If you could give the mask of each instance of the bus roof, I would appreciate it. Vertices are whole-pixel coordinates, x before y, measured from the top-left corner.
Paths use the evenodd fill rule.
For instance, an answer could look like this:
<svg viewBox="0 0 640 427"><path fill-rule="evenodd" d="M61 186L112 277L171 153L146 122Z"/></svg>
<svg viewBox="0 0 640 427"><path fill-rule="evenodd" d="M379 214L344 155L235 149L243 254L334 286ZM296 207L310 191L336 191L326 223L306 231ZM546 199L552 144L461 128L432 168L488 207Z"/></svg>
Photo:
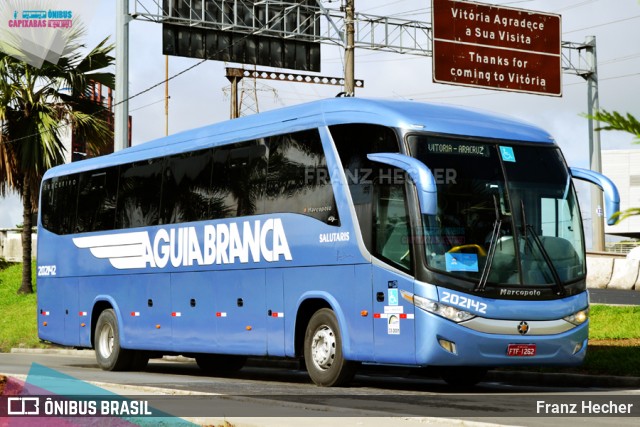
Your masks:
<svg viewBox="0 0 640 427"><path fill-rule="evenodd" d="M158 157L282 133L307 129L320 126L350 123L367 123L434 133L518 141L531 143L554 144L553 138L539 127L507 117L462 107L440 104L430 104L412 101L382 100L359 98L330 98L222 122L186 131L140 144L112 154L63 165L47 171L45 178L73 173Z"/></svg>

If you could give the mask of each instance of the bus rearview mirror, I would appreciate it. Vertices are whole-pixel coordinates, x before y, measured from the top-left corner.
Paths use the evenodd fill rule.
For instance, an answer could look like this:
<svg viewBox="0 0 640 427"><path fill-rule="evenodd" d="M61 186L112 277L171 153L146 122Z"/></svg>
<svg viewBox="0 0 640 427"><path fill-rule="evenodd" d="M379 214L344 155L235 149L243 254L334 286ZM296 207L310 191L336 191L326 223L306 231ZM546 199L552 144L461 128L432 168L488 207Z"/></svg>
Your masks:
<svg viewBox="0 0 640 427"><path fill-rule="evenodd" d="M414 158L398 153L375 153L366 155L369 160L393 166L401 169L407 173L414 182L417 189L421 213L428 215L436 215L437 211L437 190L435 177L430 169L422 162Z"/></svg>
<svg viewBox="0 0 640 427"><path fill-rule="evenodd" d="M603 190L605 199L605 212L607 216L607 225L614 225L618 221L613 215L620 210L620 197L616 185L607 177L599 173L587 169L570 167L570 171L573 178L589 182L595 184Z"/></svg>

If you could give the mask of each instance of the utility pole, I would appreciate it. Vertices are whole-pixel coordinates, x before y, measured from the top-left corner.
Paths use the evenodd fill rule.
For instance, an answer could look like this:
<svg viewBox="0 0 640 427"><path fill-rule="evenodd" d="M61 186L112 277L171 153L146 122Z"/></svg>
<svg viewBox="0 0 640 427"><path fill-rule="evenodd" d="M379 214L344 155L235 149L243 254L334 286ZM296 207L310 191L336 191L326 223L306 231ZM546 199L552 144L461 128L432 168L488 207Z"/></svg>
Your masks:
<svg viewBox="0 0 640 427"><path fill-rule="evenodd" d="M128 26L131 19L129 15L129 0L116 0L116 63L115 89L114 126L114 151L122 150L128 146L129 136L129 124L128 119L129 115L128 106L128 76L129 68L128 63L129 49L129 37Z"/></svg>
<svg viewBox="0 0 640 427"><path fill-rule="evenodd" d="M168 136L169 132L169 59L168 55L165 55L165 136Z"/></svg>
<svg viewBox="0 0 640 427"><path fill-rule="evenodd" d="M589 151L590 169L595 172L602 173L601 146L599 123L591 118L595 112L599 110L598 77L597 68L596 40L595 36L588 36L585 41L586 53L586 59L591 72L586 75L588 90L588 112L589 118L588 122L589 134ZM595 251L605 251L604 238L604 224L603 195L601 189L594 185L591 188L592 243L592 249ZM613 213L607 212L608 216Z"/></svg>
<svg viewBox="0 0 640 427"><path fill-rule="evenodd" d="M243 69L231 68L227 67L226 70L226 78L230 81L231 85L231 97L230 118L233 119L238 118L240 115L238 93L238 83L242 80L243 76Z"/></svg>
<svg viewBox="0 0 640 427"><path fill-rule="evenodd" d="M355 35L354 18L355 14L354 7L354 0L346 0L345 13L345 29L346 33L345 56L345 68L344 91L346 96L355 96L355 91L354 52L355 46Z"/></svg>

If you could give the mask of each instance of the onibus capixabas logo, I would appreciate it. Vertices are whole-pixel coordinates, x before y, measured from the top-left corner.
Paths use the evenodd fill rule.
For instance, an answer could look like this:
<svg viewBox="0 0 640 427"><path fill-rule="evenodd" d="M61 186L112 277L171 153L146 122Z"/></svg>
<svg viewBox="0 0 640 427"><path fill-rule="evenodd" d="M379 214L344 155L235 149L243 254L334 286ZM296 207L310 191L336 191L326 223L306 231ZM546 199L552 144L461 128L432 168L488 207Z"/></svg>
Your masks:
<svg viewBox="0 0 640 427"><path fill-rule="evenodd" d="M0 4L0 50L9 55L40 69L44 61L56 64L60 58L69 47L69 41L88 26L98 4L98 0L2 0Z"/></svg>

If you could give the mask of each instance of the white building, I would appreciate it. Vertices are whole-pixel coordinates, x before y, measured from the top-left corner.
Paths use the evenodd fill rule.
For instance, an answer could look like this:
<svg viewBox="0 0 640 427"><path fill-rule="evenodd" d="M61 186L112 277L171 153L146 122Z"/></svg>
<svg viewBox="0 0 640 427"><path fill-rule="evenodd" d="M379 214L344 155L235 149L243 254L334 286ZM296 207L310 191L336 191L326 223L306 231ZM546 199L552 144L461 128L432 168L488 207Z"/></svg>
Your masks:
<svg viewBox="0 0 640 427"><path fill-rule="evenodd" d="M603 174L610 178L616 185L619 191L621 200L620 210L623 211L629 208L640 208L640 149L635 149L631 150L606 150L602 151L602 168ZM635 216L624 220L613 226L605 226L605 234L631 238L640 238L640 216Z"/></svg>

